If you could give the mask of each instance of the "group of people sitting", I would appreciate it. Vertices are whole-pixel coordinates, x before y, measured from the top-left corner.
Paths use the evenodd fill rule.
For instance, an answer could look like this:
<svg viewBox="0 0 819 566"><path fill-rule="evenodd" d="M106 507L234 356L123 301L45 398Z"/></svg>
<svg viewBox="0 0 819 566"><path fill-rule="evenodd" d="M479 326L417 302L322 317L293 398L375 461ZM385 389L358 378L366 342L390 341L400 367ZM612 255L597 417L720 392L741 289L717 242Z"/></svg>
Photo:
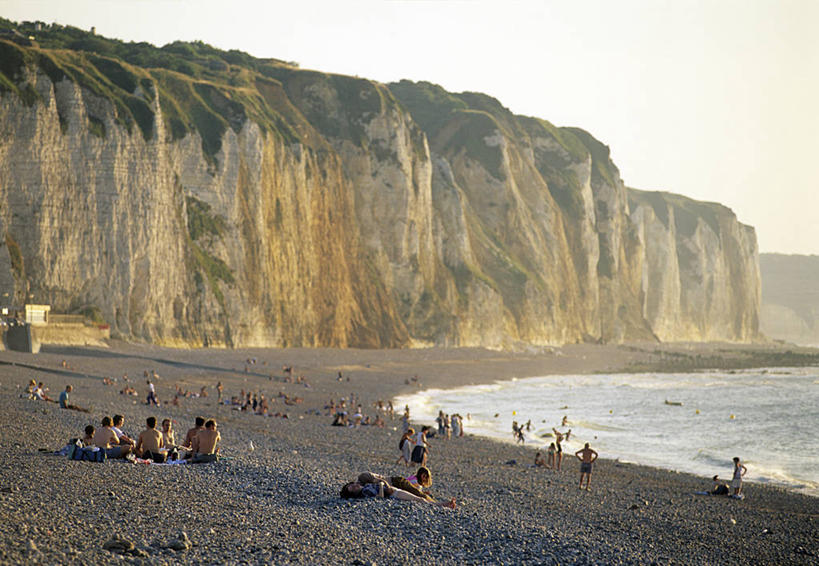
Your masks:
<svg viewBox="0 0 819 566"><path fill-rule="evenodd" d="M212 419L206 421L203 417L196 417L194 427L188 430L182 443L177 445L172 421L167 418L162 421L162 430L156 430L157 420L154 416L146 418L146 429L134 440L122 430L124 419L123 415L103 416L100 429L88 424L85 428L85 435L82 440L84 447L96 447L105 451L107 458L122 458L131 460L139 458L157 463L182 459L189 459L194 463L216 461L221 437L217 429L217 423Z"/></svg>
<svg viewBox="0 0 819 566"><path fill-rule="evenodd" d="M345 484L341 489L340 496L345 499L374 497L389 498L450 508L454 509L456 505L455 497L444 501L436 501L429 492L432 481L431 471L423 466L418 468L415 474L409 477L395 476L388 477L370 472L362 472L356 480Z"/></svg>

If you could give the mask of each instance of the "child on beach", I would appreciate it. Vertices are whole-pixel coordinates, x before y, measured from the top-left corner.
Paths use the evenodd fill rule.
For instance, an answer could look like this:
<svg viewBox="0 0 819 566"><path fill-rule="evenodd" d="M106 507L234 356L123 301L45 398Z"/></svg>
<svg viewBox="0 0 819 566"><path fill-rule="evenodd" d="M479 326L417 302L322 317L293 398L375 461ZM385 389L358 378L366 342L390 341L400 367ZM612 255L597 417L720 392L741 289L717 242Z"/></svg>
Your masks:
<svg viewBox="0 0 819 566"><path fill-rule="evenodd" d="M734 465L733 476L731 486L733 490L733 495L738 497L741 493L742 487L742 477L746 474L747 470L745 466L740 463L740 457L734 457L733 460Z"/></svg>
<svg viewBox="0 0 819 566"><path fill-rule="evenodd" d="M403 460L406 466L410 466L410 459L412 447L412 442L411 438L416 432L410 427L402 436L399 442L399 448L402 454L396 462L397 465Z"/></svg>

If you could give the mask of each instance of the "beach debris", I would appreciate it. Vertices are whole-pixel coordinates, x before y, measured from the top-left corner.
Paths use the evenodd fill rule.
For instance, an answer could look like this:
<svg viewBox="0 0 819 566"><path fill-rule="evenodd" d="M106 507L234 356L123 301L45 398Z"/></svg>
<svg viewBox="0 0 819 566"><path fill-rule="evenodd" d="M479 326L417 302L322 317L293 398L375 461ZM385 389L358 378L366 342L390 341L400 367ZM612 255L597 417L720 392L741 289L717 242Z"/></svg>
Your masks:
<svg viewBox="0 0 819 566"><path fill-rule="evenodd" d="M732 525L736 525L736 520L732 517L731 516L730 521Z"/></svg>
<svg viewBox="0 0 819 566"><path fill-rule="evenodd" d="M517 465L517 461L514 459L510 460L507 460L509 461L505 462L506 465L513 466Z"/></svg>
<svg viewBox="0 0 819 566"><path fill-rule="evenodd" d="M248 448L250 452L253 452L255 449L252 439L249 443L249 444Z"/></svg>
<svg viewBox="0 0 819 566"><path fill-rule="evenodd" d="M176 539L170 539L167 544L168 548L178 551L186 551L190 549L192 545L185 531L180 531Z"/></svg>
<svg viewBox="0 0 819 566"><path fill-rule="evenodd" d="M149 555L141 549L137 548L133 542L117 535L115 535L103 544L103 549L107 550L110 552L118 554L126 554L138 557L145 557Z"/></svg>

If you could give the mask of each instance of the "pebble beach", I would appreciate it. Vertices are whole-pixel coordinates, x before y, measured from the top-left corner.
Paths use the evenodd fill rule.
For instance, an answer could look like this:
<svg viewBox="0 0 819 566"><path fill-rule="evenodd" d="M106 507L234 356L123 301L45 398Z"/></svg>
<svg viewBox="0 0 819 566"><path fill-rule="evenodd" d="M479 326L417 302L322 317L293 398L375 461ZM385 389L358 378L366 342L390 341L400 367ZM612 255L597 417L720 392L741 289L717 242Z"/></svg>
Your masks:
<svg viewBox="0 0 819 566"><path fill-rule="evenodd" d="M0 351L0 564L773 564L819 564L819 499L767 485L746 483L744 501L693 494L710 488L709 478L601 459L595 465L591 491L578 491L579 463L567 454L561 473L532 467L533 449L469 435L451 440L432 438L429 462L435 496L457 499L455 510L393 500L341 500L339 488L365 470L388 475L407 474L415 469L397 465L401 407L385 427L333 427L325 406L329 400L358 396L367 415L375 416L374 403L424 388L448 388L515 377L617 371L681 361L674 348L578 345L510 353L479 349L375 350L335 350L327 349L183 350L113 342L109 348L46 346L36 355ZM74 461L54 454L86 426L118 412L126 417L125 430L137 436L148 416L173 419L178 439L199 415L217 420L222 436L221 461L213 464L163 466L111 461L100 463ZM254 415L217 402L215 384L222 381L225 399L245 388L271 398L270 412L287 414L287 418ZM44 381L54 399L70 383L74 388L70 402L91 409L89 414L59 408L56 404L23 398L28 380ZM145 406L145 371L154 372L160 407ZM208 397L182 398L178 407L169 404L177 385L197 393L204 386ZM741 347L731 353L717 352L728 367L747 363ZM285 381L284 366L293 366L293 376L303 375L308 385ZM139 395L121 395L124 373ZM300 402L284 405L280 392Z"/></svg>

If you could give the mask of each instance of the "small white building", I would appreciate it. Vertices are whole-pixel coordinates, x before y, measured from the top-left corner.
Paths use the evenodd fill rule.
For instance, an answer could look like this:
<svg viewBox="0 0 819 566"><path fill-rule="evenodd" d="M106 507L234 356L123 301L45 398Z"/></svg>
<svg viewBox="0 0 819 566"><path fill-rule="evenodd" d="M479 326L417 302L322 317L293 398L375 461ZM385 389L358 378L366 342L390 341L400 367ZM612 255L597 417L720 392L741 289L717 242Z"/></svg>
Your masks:
<svg viewBox="0 0 819 566"><path fill-rule="evenodd" d="M50 305L26 304L25 307L25 322L32 324L48 324L48 314L50 311Z"/></svg>

